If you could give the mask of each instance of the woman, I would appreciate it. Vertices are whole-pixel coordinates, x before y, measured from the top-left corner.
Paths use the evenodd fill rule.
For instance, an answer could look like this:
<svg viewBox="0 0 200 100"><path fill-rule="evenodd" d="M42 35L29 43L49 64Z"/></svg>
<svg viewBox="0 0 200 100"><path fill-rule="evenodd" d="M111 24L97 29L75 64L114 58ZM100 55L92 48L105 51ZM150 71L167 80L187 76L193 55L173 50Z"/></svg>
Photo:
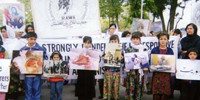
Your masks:
<svg viewBox="0 0 200 100"><path fill-rule="evenodd" d="M188 49L193 48L199 48L198 45L200 39L198 35L197 34L197 30L198 30L196 25L192 23L191 23L187 25L185 31L186 29L187 34L188 35L181 40L181 44L182 50L181 55L184 57L186 53L188 50Z"/></svg>

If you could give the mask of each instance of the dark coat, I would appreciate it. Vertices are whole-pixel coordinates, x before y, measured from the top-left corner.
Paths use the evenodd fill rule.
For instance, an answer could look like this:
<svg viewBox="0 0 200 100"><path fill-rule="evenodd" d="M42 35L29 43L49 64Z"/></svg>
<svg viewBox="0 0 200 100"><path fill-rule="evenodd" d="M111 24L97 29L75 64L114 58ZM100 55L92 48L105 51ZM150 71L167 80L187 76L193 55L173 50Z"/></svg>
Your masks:
<svg viewBox="0 0 200 100"><path fill-rule="evenodd" d="M95 77L96 71L82 70L78 70L78 74L77 83L75 89L75 96L79 97L80 98L94 98L95 96Z"/></svg>
<svg viewBox="0 0 200 100"><path fill-rule="evenodd" d="M160 54L159 46L158 46L154 48L153 48L151 52L151 54ZM167 53L165 54L173 55L174 54L172 49L168 47L167 48Z"/></svg>

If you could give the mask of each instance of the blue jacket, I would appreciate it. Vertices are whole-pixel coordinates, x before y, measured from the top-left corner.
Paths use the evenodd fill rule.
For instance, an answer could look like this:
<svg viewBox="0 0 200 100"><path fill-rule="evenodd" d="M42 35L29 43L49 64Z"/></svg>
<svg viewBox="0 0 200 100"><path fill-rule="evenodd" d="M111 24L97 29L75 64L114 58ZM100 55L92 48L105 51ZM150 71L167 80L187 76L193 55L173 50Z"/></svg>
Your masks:
<svg viewBox="0 0 200 100"><path fill-rule="evenodd" d="M157 47L153 48L151 52L151 54L160 54L160 50L158 45ZM167 53L165 54L172 55L174 54L172 49L168 47L167 48Z"/></svg>
<svg viewBox="0 0 200 100"><path fill-rule="evenodd" d="M25 45L25 46L20 49L20 51L25 50L33 51L31 50L35 51L33 50L38 51L43 51L43 59L45 60L49 59L48 58L46 54L46 49L42 47L37 43L36 42L35 46L31 47L31 48Z"/></svg>

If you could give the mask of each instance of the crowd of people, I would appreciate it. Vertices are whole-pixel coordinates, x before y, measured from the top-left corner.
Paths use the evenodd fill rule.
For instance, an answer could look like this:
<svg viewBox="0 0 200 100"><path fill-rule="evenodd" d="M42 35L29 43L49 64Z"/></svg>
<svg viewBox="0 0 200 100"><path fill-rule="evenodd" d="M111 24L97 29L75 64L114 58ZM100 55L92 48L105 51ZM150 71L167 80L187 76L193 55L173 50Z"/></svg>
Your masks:
<svg viewBox="0 0 200 100"><path fill-rule="evenodd" d="M120 78L124 79L123 83L126 90L124 96L125 100L142 100L142 95L144 92L148 92L147 86L149 79L149 64L145 65L139 64L137 69L126 69L124 62L124 60L121 61L121 67L112 67L104 66L105 51L100 58L100 67L104 67L104 78L96 80L95 77L96 71L86 70L78 70L78 74L77 81L75 85L75 96L78 97L78 100L93 100L96 95L95 90L95 86L96 82L98 82L100 94L99 99L108 100L119 100L120 86ZM199 100L200 85L200 81L188 80L182 80L176 79L175 74L164 72L152 72L152 81L150 91L153 95L153 100L167 100L173 97L173 91L177 88L180 92L180 100ZM11 75L10 81L10 85L8 93L0 93L0 96L6 95L6 100L16 100L19 92L25 92L25 100L40 100L41 92L41 87L44 80L41 79L42 75L25 75L24 80L20 80L19 75ZM198 29L196 25L191 23L186 26L185 30L188 34L183 38L180 29L175 29L171 35L179 37L178 52L178 59L187 59L196 60L200 58L200 38L197 33ZM109 38L109 43L119 44L121 37L125 38L130 39L132 44L128 47L122 50L134 47L139 52L147 51L147 47L141 44L141 37L145 36L145 34L140 32L132 32L126 31L119 35L118 29L116 24L111 24L107 32L103 37L105 38ZM29 50L44 51L44 59L47 59L46 50L37 43L37 35L34 31L34 27L31 25L27 25L25 32L26 34L18 36L18 38L25 38L29 43L19 50ZM170 37L169 33L163 32L158 33L160 34L151 34L151 36L156 36L158 39L159 45L151 50L150 54L157 54L174 55L174 51L170 47L166 47ZM62 94L64 78L62 76L58 78L53 78L47 79L50 83L51 92L50 93L50 100L62 100ZM15 37L12 32L10 32L8 27L5 26L1 27L0 50L0 58L4 59L8 58L6 49L2 46L4 40ZM87 49L91 48L92 42L92 37L88 36L83 36L83 48ZM53 52L50 58L54 61L62 60L62 55L57 51ZM121 77L121 71L124 71L126 73L126 77ZM124 52L122 52L122 60L124 57Z"/></svg>

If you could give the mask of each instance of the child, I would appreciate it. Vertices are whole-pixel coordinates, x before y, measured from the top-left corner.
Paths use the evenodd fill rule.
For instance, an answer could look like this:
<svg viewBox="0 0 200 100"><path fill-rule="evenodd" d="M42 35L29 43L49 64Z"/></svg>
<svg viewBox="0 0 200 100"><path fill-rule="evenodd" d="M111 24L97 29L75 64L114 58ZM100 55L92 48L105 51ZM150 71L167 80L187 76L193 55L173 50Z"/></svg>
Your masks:
<svg viewBox="0 0 200 100"><path fill-rule="evenodd" d="M167 100L170 94L171 89L170 84L170 78L171 74L170 73L162 72L153 72L152 88L153 96L153 100ZM173 55L173 52L171 48L167 47L168 39L169 41L169 36L168 34L163 32L164 33L161 33L157 35L159 43L159 46L156 47L152 49L151 54L164 54Z"/></svg>
<svg viewBox="0 0 200 100"><path fill-rule="evenodd" d="M180 91L181 93L180 100L199 100L199 93L198 95L199 91L199 83L200 85L199 81L183 80L181 80L181 85L180 83L181 87ZM187 59L196 60L198 57L198 50L194 48L192 48L187 51L185 59Z"/></svg>
<svg viewBox="0 0 200 100"><path fill-rule="evenodd" d="M137 55L133 55L135 56L134 62L134 66L132 66L136 69L130 69L132 70L125 69L126 75L127 73L126 82L126 92L125 99L128 100L141 100L142 94L142 82L143 70L147 72L148 72L149 65L148 63L146 60L146 63L142 64L142 62L145 62L140 60L142 60L138 59ZM132 43L132 45L126 49L126 52L142 52L147 51L146 47L145 46L141 44L141 40L140 36L141 38L140 32L134 32L132 35L131 39ZM146 77L145 75L145 84L147 80L148 73L145 73ZM145 65L145 66L141 66L141 65ZM144 64L146 64L147 63L147 65ZM145 88L146 90L146 87Z"/></svg>
<svg viewBox="0 0 200 100"><path fill-rule="evenodd" d="M53 77L49 79L51 88L51 91L50 96L51 94L50 99L51 100L62 100L62 96L63 84L64 79L61 77ZM51 56L50 57L51 60L56 61L62 61L62 55L58 52L53 52ZM57 99L56 97L55 93L56 95L57 93ZM66 78L68 76L67 74Z"/></svg>
<svg viewBox="0 0 200 100"><path fill-rule="evenodd" d="M25 75L25 100L40 100L41 86L41 75ZM42 47L37 43L36 44L37 34L33 32L29 32L31 33L28 33L26 39L28 42L28 44L24 46L24 47L20 49L20 51L24 50L35 51L43 51L43 58L46 59L47 59L46 53L46 49Z"/></svg>
<svg viewBox="0 0 200 100"><path fill-rule="evenodd" d="M119 99L119 95L120 79L120 68L110 67L106 67L105 65L104 78L104 82L103 95L103 99L109 100L113 99L111 100L117 100ZM119 39L118 35L112 35L110 38L109 43L119 43Z"/></svg>
<svg viewBox="0 0 200 100"><path fill-rule="evenodd" d="M78 100L92 100L95 96L95 77L96 71L84 70L78 70L78 74L77 83L75 89L75 96L79 97L78 98ZM89 49L91 47L92 43L92 38L88 36L85 36L83 39L84 48Z"/></svg>

